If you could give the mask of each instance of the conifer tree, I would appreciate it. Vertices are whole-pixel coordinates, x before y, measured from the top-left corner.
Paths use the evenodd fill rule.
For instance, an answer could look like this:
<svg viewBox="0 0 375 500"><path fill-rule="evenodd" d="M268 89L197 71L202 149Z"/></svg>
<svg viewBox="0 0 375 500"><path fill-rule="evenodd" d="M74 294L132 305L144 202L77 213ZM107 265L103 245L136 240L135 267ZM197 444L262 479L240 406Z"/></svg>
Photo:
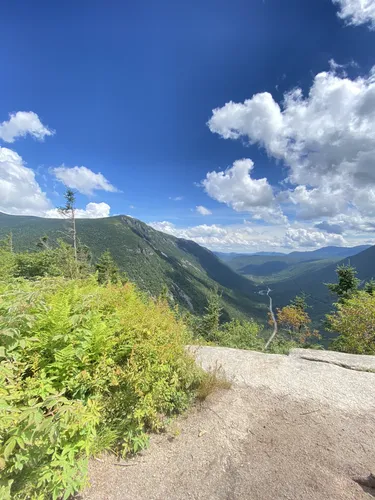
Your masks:
<svg viewBox="0 0 375 500"><path fill-rule="evenodd" d="M349 265L344 265L336 267L336 271L338 278L338 283L328 283L326 284L330 291L334 293L338 296L338 302L341 303L356 294L360 281L356 276L357 272L355 268Z"/></svg>
<svg viewBox="0 0 375 500"><path fill-rule="evenodd" d="M200 332L199 333L206 339L212 341L216 339L220 324L220 319L222 312L222 308L220 304L220 296L217 289L210 294L206 308L206 311L201 320L199 328Z"/></svg>
<svg viewBox="0 0 375 500"><path fill-rule="evenodd" d="M98 261L96 265L96 269L98 274L98 284L117 283L120 281L120 273L118 267L115 263L110 252L107 249L101 256Z"/></svg>

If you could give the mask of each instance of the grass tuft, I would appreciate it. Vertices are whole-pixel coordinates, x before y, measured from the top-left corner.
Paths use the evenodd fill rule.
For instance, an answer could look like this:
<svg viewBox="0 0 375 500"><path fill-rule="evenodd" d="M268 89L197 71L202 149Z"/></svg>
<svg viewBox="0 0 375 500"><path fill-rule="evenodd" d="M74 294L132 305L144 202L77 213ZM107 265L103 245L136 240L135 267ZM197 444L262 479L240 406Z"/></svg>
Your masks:
<svg viewBox="0 0 375 500"><path fill-rule="evenodd" d="M201 402L205 400L208 396L217 391L222 390L228 390L232 387L232 382L228 380L222 367L222 366L217 363L212 367L208 371L204 373L200 384L197 390L196 397Z"/></svg>

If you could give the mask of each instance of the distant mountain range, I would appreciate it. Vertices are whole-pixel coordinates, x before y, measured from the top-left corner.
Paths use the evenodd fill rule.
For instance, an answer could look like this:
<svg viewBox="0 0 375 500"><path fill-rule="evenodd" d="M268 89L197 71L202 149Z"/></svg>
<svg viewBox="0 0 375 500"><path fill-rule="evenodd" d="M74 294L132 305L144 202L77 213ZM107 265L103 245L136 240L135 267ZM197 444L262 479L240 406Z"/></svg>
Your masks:
<svg viewBox="0 0 375 500"><path fill-rule="evenodd" d="M124 215L99 219L77 219L77 232L81 243L89 247L95 261L104 250L109 249L120 268L125 271L131 280L137 283L140 288L155 296L161 293L163 285L167 286L175 301L188 310L200 314L204 311L210 291L217 287L221 291L225 317L253 317L264 320L266 316L266 306L256 292L256 286L250 281L232 270L210 251L191 241L176 238L155 230L139 220ZM37 251L36 244L42 235L47 235L53 244L60 238L64 239L67 224L66 220L23 216L16 216L0 213L0 239L12 232L15 251Z"/></svg>
<svg viewBox="0 0 375 500"><path fill-rule="evenodd" d="M336 266L349 263L357 269L358 277L364 282L369 280L375 276L375 246L362 245L349 248L331 246L308 252L292 252L288 254L274 256L260 255L236 255L226 261L232 269L246 277L254 283L264 286L269 286L272 290L273 303L277 307L281 307L289 303L298 293L305 292L309 297L308 302L312 307L309 313L315 322L319 323L331 309L335 298L329 291L325 283L337 281Z"/></svg>
<svg viewBox="0 0 375 500"><path fill-rule="evenodd" d="M370 245L359 245L361 246L349 247L328 246L312 251L294 251L289 253L273 252L240 253L214 252L219 258L226 262L247 262L252 263L251 257L257 256L268 257L282 257L282 259L278 259L286 262L318 259L335 258L342 258L356 254L370 247Z"/></svg>
<svg viewBox="0 0 375 500"><path fill-rule="evenodd" d="M300 252L296 251L286 254L269 255L266 253L260 253L251 255L247 254L229 254L233 257L227 257L225 261L231 268L240 274L244 275L256 282L275 282L282 281L323 267L328 264L359 253L369 248L368 244L354 247L339 247L331 246L325 247L312 251Z"/></svg>
<svg viewBox="0 0 375 500"><path fill-rule="evenodd" d="M225 262L231 261L235 258L240 257L244 257L257 255L272 256L282 256L286 255L285 253L277 252L267 252L245 253L239 253L229 252L231 253L219 252L215 251L213 253Z"/></svg>
<svg viewBox="0 0 375 500"><path fill-rule="evenodd" d="M309 295L309 301L312 307L311 314L314 319L321 320L327 312L331 309L334 298L324 283L337 282L336 269L338 265L349 264L356 268L359 278L363 283L375 277L375 246L371 246L363 251L340 260L335 260L334 262L320 261L326 263L322 267L314 270L314 272L306 272L286 280L272 283L271 287L273 291L272 295L277 306L281 306L285 305L297 294L303 291Z"/></svg>

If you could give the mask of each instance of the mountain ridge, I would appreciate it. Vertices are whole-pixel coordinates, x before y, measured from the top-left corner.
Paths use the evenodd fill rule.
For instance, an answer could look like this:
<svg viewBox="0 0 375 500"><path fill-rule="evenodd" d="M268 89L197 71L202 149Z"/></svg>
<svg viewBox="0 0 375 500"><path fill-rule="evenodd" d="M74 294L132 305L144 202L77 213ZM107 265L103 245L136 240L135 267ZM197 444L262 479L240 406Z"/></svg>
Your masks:
<svg viewBox="0 0 375 500"><path fill-rule="evenodd" d="M253 317L264 320L266 316L266 307L255 293L256 287L249 280L239 275L225 264L209 250L189 240L180 239L156 230L137 219L123 215L97 219L76 219L78 237L81 243L88 246L92 252L94 261L105 251L109 249L115 261L140 288L154 296L158 296L166 285L175 302L194 313L201 314L206 306L209 293L217 287L221 292L224 309L224 318L235 317ZM15 251L24 251L37 250L36 243L46 233L54 246L59 238L66 239L64 235L68 222L63 219L49 219L32 216L17 216L0 213L0 239L12 232Z"/></svg>

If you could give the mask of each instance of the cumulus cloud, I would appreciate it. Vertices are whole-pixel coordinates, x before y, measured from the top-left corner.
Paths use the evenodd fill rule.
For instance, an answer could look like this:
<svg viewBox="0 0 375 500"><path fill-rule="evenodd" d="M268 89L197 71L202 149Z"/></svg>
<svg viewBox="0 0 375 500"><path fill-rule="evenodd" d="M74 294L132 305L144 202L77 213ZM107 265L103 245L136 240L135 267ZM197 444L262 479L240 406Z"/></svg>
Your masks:
<svg viewBox="0 0 375 500"><path fill-rule="evenodd" d="M347 206L345 195L340 188L335 190L330 186L323 186L318 188L310 189L303 185L299 185L293 190L288 191L289 199L297 208L297 213L300 218L305 219L314 219L319 217L335 215L345 210Z"/></svg>
<svg viewBox="0 0 375 500"><path fill-rule="evenodd" d="M201 225L183 228L179 228L169 221L162 221L148 224L155 229L177 237L194 241L199 244L212 249L223 250L231 250L240 248L245 251L256 251L264 245L271 247L275 246L277 242L271 238L267 238L263 236L260 239L258 234L249 226L233 226L209 225L205 224Z"/></svg>
<svg viewBox="0 0 375 500"><path fill-rule="evenodd" d="M326 232L328 233L337 234L341 234L344 232L344 228L339 224L329 223L331 222L325 221L321 221L323 222L316 223L315 226L316 228Z"/></svg>
<svg viewBox="0 0 375 500"><path fill-rule="evenodd" d="M42 215L51 205L45 193L43 192L35 178L35 174L32 169L26 167L22 158L14 151L4 147L0 147L0 211L10 214L19 215Z"/></svg>
<svg viewBox="0 0 375 500"><path fill-rule="evenodd" d="M84 166L67 167L63 165L62 166L51 169L52 172L56 177L60 181L70 188L75 189L84 194L91 195L96 190L103 190L109 192L117 192L118 190L100 173L96 173Z"/></svg>
<svg viewBox="0 0 375 500"><path fill-rule="evenodd" d="M345 246L346 242L342 235L336 234L326 234L322 232L303 228L288 228L285 234L284 242L284 246L290 248L320 248L328 245Z"/></svg>
<svg viewBox="0 0 375 500"><path fill-rule="evenodd" d="M280 250L302 249L304 250L313 249L328 245L345 246L347 242L342 235L331 234L305 227L278 226L267 227L263 226L245 224L224 226L222 225L202 225L187 227L178 227L168 221L162 221L148 224L155 229L177 237L192 240L201 245L213 250L251 252L255 252L267 249Z"/></svg>
<svg viewBox="0 0 375 500"><path fill-rule="evenodd" d="M254 164L251 159L242 159L234 162L233 166L224 171L214 171L207 173L206 177L202 182L203 187L210 197L233 208L236 212L251 212L254 218L261 218L273 221L278 221L283 220L283 216L279 207L277 206L272 188L266 178L256 179L252 178L251 174L254 168Z"/></svg>
<svg viewBox="0 0 375 500"><path fill-rule="evenodd" d="M50 218L60 218L62 217L57 208L52 208L52 205L46 194L42 190L35 177L34 171L26 166L22 158L14 151L4 147L0 147L0 212L15 215L31 215ZM106 203L102 202L100 203L88 203L85 209L76 209L76 216L79 218L97 218L108 217L110 214L110 206Z"/></svg>
<svg viewBox="0 0 375 500"><path fill-rule="evenodd" d="M263 147L271 157L283 161L289 170L286 181L295 186L287 191L287 196L292 205L296 205L298 215L308 219L325 216L336 216L354 207L362 214L372 212L375 216L375 68L368 76L351 79L344 75L339 75L332 69L330 71L317 74L307 96L298 88L286 93L280 106L268 92L257 94L242 103L230 102L214 110L208 125L211 131L226 139L246 138L250 143ZM271 200L271 188L265 178L261 185L267 200ZM223 200L235 208L232 199L222 196ZM249 209L252 203L242 204ZM236 182L240 187L244 182Z"/></svg>
<svg viewBox="0 0 375 500"><path fill-rule="evenodd" d="M0 125L0 139L8 143L13 143L17 138L27 136L25 135L30 135L38 140L43 141L46 136L50 136L54 134L54 131L43 125L36 113L20 111L10 115L9 121L3 121Z"/></svg>
<svg viewBox="0 0 375 500"><path fill-rule="evenodd" d="M91 202L87 204L85 209L77 209L75 214L77 218L93 218L93 219L109 217L110 215L110 207L106 202L96 203ZM44 217L49 218L64 218L64 216L59 212L57 208L49 210L45 212Z"/></svg>
<svg viewBox="0 0 375 500"><path fill-rule="evenodd" d="M212 213L211 211L203 206L196 206L196 211L200 214L204 216L209 215L213 214Z"/></svg>
<svg viewBox="0 0 375 500"><path fill-rule="evenodd" d="M339 9L338 16L345 21L348 25L358 26L364 24L369 24L371 29L375 28L375 0L332 0L334 4L338 5Z"/></svg>
<svg viewBox="0 0 375 500"><path fill-rule="evenodd" d="M375 221L373 217L359 214L356 210L351 210L350 212L345 214L341 214L329 220L329 224L335 226L340 227L343 233L351 233L355 234L368 233L375 233Z"/></svg>

